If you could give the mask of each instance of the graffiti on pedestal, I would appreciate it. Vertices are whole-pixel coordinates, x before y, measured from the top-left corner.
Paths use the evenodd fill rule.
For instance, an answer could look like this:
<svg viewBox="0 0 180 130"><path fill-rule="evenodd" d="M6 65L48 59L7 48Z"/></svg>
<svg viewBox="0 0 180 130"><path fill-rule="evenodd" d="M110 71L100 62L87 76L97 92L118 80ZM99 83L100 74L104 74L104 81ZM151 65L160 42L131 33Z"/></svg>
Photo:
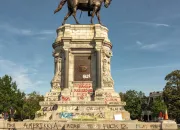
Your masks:
<svg viewBox="0 0 180 130"><path fill-rule="evenodd" d="M53 123L24 123L23 127L26 129L46 129L57 130L62 128L61 124Z"/></svg>
<svg viewBox="0 0 180 130"><path fill-rule="evenodd" d="M107 97L106 99L105 97L105 103L114 102L118 102L118 99L116 98L111 97Z"/></svg>
<svg viewBox="0 0 180 130"><path fill-rule="evenodd" d="M110 92L106 92L103 94L107 97L112 97L112 93Z"/></svg>
<svg viewBox="0 0 180 130"><path fill-rule="evenodd" d="M85 83L81 82L83 83L75 83L73 84L74 88L92 88L92 83Z"/></svg>
<svg viewBox="0 0 180 130"><path fill-rule="evenodd" d="M45 97L45 101L58 101L58 97Z"/></svg>
<svg viewBox="0 0 180 130"><path fill-rule="evenodd" d="M151 124L150 127L152 129L161 129L161 125L159 124Z"/></svg>
<svg viewBox="0 0 180 130"><path fill-rule="evenodd" d="M42 110L45 111L53 111L52 106L48 106L50 107L43 107Z"/></svg>
<svg viewBox="0 0 180 130"><path fill-rule="evenodd" d="M80 93L85 92L89 93L93 92L93 89L74 89L74 92L82 92Z"/></svg>
<svg viewBox="0 0 180 130"><path fill-rule="evenodd" d="M60 114L60 118L64 118L71 119L73 118L73 113L65 112L61 112Z"/></svg>
<svg viewBox="0 0 180 130"><path fill-rule="evenodd" d="M15 123L7 123L7 128L10 129L14 129L15 127Z"/></svg>
<svg viewBox="0 0 180 130"><path fill-rule="evenodd" d="M48 96L58 96L60 94L57 92L50 92L49 91Z"/></svg>
<svg viewBox="0 0 180 130"><path fill-rule="evenodd" d="M83 77L83 79L90 79L91 77L91 75L89 74L84 74Z"/></svg>
<svg viewBox="0 0 180 130"><path fill-rule="evenodd" d="M73 91L74 96L77 96L77 100L79 101L87 99L89 96L90 98L90 96L93 92L92 83L86 83L82 82L80 83L73 83L74 88Z"/></svg>
<svg viewBox="0 0 180 130"><path fill-rule="evenodd" d="M93 112L95 113L89 112L60 112L59 115L60 118L69 119L81 119L79 120L86 119L105 119L105 113L103 112L95 112L97 113Z"/></svg>
<svg viewBox="0 0 180 130"><path fill-rule="evenodd" d="M114 129L117 130L124 130L128 129L127 125L125 124L103 124L103 126L104 130Z"/></svg>
<svg viewBox="0 0 180 130"><path fill-rule="evenodd" d="M136 129L147 129L147 125L145 124L136 124Z"/></svg>
<svg viewBox="0 0 180 130"><path fill-rule="evenodd" d="M105 109L105 107L94 107L90 106L85 108L87 109L85 110L90 111L104 111Z"/></svg>
<svg viewBox="0 0 180 130"><path fill-rule="evenodd" d="M120 111L124 109L121 107L109 107L110 111Z"/></svg>
<svg viewBox="0 0 180 130"><path fill-rule="evenodd" d="M60 109L62 111L73 111L78 107L76 106L60 106L59 110Z"/></svg>
<svg viewBox="0 0 180 130"><path fill-rule="evenodd" d="M61 101L65 102L70 101L70 97L61 96Z"/></svg>
<svg viewBox="0 0 180 130"><path fill-rule="evenodd" d="M67 124L65 128L70 129L79 129L80 128L80 124Z"/></svg>
<svg viewBox="0 0 180 130"><path fill-rule="evenodd" d="M100 123L82 123L78 122L74 123L67 122L67 124L65 124L61 122L19 122L17 126L16 127L16 123L7 123L7 125L5 129L16 129L20 128L25 129L36 129L53 130L61 130L62 128L65 129L75 129L73 130L82 129L87 129L94 130L92 129L101 130L126 130L134 128L134 130L145 129L155 129L153 130L161 129L161 123L125 123L121 122L112 123L114 122ZM72 113L67 113L63 112L65 113L61 113L61 117L62 116L69 118L72 116ZM173 124L164 124L164 127L167 128L172 128ZM81 119L83 120L78 120L81 121L90 121L90 119ZM77 119L76 121L78 121ZM93 121L92 119L91 121Z"/></svg>

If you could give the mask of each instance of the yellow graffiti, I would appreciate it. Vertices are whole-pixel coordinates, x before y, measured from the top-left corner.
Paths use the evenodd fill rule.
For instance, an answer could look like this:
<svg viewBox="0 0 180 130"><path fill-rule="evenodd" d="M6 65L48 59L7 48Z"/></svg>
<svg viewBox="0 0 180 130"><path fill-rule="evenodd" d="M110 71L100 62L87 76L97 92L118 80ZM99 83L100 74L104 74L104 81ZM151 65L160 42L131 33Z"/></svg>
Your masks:
<svg viewBox="0 0 180 130"><path fill-rule="evenodd" d="M97 118L95 117L94 117L83 115L85 116L79 115L81 116L77 116L72 119L82 119L80 120L87 119L93 119L93 120Z"/></svg>
<svg viewBox="0 0 180 130"><path fill-rule="evenodd" d="M113 119L113 113L111 111L107 110L104 111L106 112L101 113L103 112L95 113L94 115L94 113L91 115L76 115L72 118L75 120L93 120L97 121L95 120L108 119Z"/></svg>
<svg viewBox="0 0 180 130"><path fill-rule="evenodd" d="M61 106L59 106L57 110L57 112L63 112L63 107Z"/></svg>
<svg viewBox="0 0 180 130"><path fill-rule="evenodd" d="M44 114L42 110L40 110L36 112L35 115L37 118L43 116Z"/></svg>
<svg viewBox="0 0 180 130"><path fill-rule="evenodd" d="M64 106L59 106L57 110L57 113L64 113L62 112L72 113L72 118L70 119L77 121L94 121L106 119L111 120L115 118L114 116L117 114L121 114L119 112L117 113L113 111L111 111L108 107L101 112L101 111L93 113L94 112L87 113L89 112L77 112L79 111L75 112L74 109L77 107L68 107L68 108ZM121 112L123 120L125 119L125 117L126 113L124 116L124 112Z"/></svg>

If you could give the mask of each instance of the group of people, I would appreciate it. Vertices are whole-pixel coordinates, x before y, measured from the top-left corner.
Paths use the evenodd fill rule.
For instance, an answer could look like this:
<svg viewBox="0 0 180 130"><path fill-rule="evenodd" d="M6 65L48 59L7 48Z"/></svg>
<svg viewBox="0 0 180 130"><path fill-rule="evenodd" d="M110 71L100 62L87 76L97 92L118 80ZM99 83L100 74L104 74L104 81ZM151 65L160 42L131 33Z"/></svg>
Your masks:
<svg viewBox="0 0 180 130"><path fill-rule="evenodd" d="M2 112L1 116L0 117L1 118L5 120L15 121L14 120L14 116L16 112L16 110L12 108L10 108L9 113L7 112Z"/></svg>
<svg viewBox="0 0 180 130"><path fill-rule="evenodd" d="M8 112L4 112L6 113L2 113L0 118L5 119L3 120L8 120L9 119L9 115Z"/></svg>

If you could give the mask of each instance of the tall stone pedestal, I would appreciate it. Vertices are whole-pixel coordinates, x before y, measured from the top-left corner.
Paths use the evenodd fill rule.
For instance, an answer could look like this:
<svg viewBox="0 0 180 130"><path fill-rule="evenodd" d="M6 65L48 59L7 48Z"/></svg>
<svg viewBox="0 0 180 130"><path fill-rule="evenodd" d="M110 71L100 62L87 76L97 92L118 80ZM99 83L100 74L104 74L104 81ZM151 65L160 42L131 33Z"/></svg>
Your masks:
<svg viewBox="0 0 180 130"><path fill-rule="evenodd" d="M121 101L119 94L114 91L114 83L113 79L111 75L111 70L112 44L108 37L108 29L105 27L98 24L94 25L73 25L67 24L57 29L57 37L53 45L54 53L53 51L54 61L54 76L51 83L51 91L47 93L43 102L40 102L41 110L36 113L36 120L71 120L80 121L87 120L85 121L112 120L130 120L130 114L124 110L125 102Z"/></svg>
<svg viewBox="0 0 180 130"><path fill-rule="evenodd" d="M106 27L99 25L71 25L67 24L57 29L57 37L53 46L54 50L53 54L54 58L54 76L51 82L51 90L46 94L43 102L40 102L41 108L36 114L35 120L31 121L31 120L20 122L16 122L0 121L0 129L40 130L111 130L141 130L145 129L164 130L177 129L177 124L173 121L166 121L149 123L145 122L131 121L129 112L124 110L125 102L121 101L119 94L114 91L114 82L111 75L110 62L112 54L112 45L108 37L108 30Z"/></svg>

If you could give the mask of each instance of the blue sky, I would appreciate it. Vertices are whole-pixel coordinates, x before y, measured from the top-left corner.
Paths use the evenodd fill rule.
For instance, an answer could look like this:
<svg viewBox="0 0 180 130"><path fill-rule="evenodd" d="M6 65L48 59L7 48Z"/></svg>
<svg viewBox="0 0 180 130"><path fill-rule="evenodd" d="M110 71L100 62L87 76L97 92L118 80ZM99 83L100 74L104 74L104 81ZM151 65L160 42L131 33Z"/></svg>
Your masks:
<svg viewBox="0 0 180 130"><path fill-rule="evenodd" d="M152 91L161 91L165 85L164 77L173 70L180 69L180 7L180 0L113 0L111 6L107 9L102 7L101 17L103 24L107 26L109 30L109 37L113 45L112 70L112 75L115 82L115 90L118 92L124 92L127 90L132 89L145 92L147 94ZM58 14L54 15L53 11L58 6L59 0L2 0L0 6L0 76L7 74L12 76L17 83L19 88L27 93L29 93L35 90L43 95L50 90L50 82L53 76L54 67L53 69L52 44L56 36L56 30L60 25L67 11L65 7ZM79 21L86 24L89 23L90 19L85 11ZM75 23L72 17L68 19L67 23ZM77 15L79 20L80 11ZM94 22L97 22L96 17Z"/></svg>

